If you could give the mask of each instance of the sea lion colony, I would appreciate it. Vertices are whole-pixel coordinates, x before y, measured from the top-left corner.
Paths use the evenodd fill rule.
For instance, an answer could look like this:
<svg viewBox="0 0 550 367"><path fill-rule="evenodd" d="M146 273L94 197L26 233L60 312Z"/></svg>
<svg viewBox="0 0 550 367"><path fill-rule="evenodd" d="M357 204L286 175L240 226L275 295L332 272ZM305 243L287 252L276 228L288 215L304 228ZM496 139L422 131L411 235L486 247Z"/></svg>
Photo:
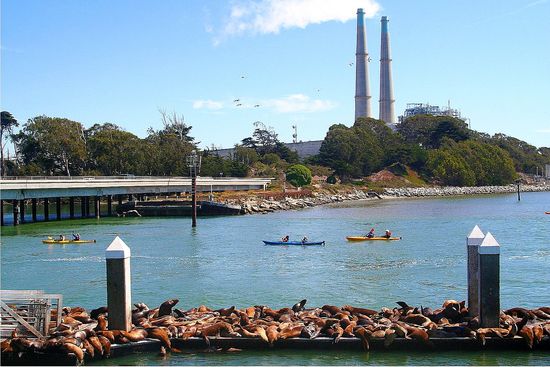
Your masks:
<svg viewBox="0 0 550 367"><path fill-rule="evenodd" d="M178 350L172 347L171 339L176 338L185 340L191 337L201 337L210 346L209 337L221 336L259 338L271 346L278 340L298 337L314 339L319 336L332 338L334 343L338 343L340 338L359 337L365 350L369 350L369 341L374 338L383 339L387 348L397 338L415 339L430 346L430 338L471 337L484 344L487 336L502 338L509 338L519 334L530 348L540 342L544 335L550 335L550 307L541 307L537 309L513 308L501 312L499 328L480 328L478 317L469 317L464 302L448 300L438 309L412 307L403 302L396 302L400 306L392 309L383 308L379 311L347 305L340 307L326 304L320 308L305 308L306 300L299 302L290 308L272 309L266 306L253 306L243 309L233 307L214 310L204 306L183 311L173 307L179 302L172 298L153 310L143 303L137 303L132 313L132 329L128 332L121 330L108 330L108 310L104 306L89 312L80 307L64 307L62 323L49 333L48 339L30 339L19 337L15 331L10 338L3 341L1 347L2 353L21 353L39 351L46 353L74 353L81 363L87 353L91 358L99 356L108 357L112 343L126 343L151 338L161 341L161 353Z"/></svg>

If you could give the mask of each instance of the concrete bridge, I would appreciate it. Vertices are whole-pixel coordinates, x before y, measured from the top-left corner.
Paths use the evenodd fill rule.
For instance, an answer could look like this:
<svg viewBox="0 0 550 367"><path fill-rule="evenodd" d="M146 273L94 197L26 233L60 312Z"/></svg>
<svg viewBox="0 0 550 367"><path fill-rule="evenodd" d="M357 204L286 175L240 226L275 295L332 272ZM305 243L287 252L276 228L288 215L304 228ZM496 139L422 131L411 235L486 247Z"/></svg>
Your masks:
<svg viewBox="0 0 550 367"><path fill-rule="evenodd" d="M0 180L0 190L1 224L4 225L4 201L8 200L12 202L14 225L25 222L25 200L31 200L32 222L36 221L38 200L43 201L44 221L49 220L49 200L53 199L56 203L56 219L61 219L61 198L69 198L69 218L74 218L75 198L80 201L81 217L90 217L90 198L94 199L94 216L100 218L100 203L102 198L107 199L107 215L112 215L112 201L115 196L120 205L124 199L133 200L134 197L141 201L146 195L164 195L176 193L188 193L192 190L190 177L149 177L131 176L99 177L95 176L85 177L53 177L28 177L4 178ZM199 177L197 179L197 192L211 192L249 190L265 190L272 178Z"/></svg>

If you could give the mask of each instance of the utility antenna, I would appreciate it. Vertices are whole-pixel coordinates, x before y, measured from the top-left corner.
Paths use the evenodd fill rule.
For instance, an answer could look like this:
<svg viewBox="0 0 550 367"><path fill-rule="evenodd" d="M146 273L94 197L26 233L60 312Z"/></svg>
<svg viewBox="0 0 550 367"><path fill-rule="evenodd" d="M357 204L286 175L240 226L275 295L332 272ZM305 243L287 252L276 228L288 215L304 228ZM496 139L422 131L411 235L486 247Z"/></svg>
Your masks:
<svg viewBox="0 0 550 367"><path fill-rule="evenodd" d="M293 138L293 143L297 143L298 142L297 137L297 125L292 125L292 128L294 132L292 136Z"/></svg>

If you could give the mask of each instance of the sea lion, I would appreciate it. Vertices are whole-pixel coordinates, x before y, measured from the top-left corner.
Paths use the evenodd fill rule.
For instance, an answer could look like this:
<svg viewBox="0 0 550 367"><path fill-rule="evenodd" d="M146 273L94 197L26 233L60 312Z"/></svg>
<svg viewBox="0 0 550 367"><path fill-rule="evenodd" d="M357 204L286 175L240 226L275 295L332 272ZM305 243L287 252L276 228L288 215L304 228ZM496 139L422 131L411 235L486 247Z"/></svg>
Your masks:
<svg viewBox="0 0 550 367"><path fill-rule="evenodd" d="M302 324L294 324L296 325L291 325L287 327L286 327L279 332L279 339L284 339L298 337L302 334L302 330L304 329L304 325Z"/></svg>
<svg viewBox="0 0 550 367"><path fill-rule="evenodd" d="M164 328L158 327L153 327L155 328L150 328L146 329L148 336L148 338L156 339L160 341L161 341L162 345L169 349L170 351L172 348L171 343L166 330Z"/></svg>
<svg viewBox="0 0 550 367"><path fill-rule="evenodd" d="M393 342L397 336L397 335L394 329L390 328L389 328L385 330L384 341L384 347L388 348Z"/></svg>
<svg viewBox="0 0 550 367"><path fill-rule="evenodd" d="M268 343L269 343L269 340L267 336L266 332L264 328L260 326L256 326L255 331L258 334L261 339Z"/></svg>
<svg viewBox="0 0 550 367"><path fill-rule="evenodd" d="M172 299L164 302L160 305L157 317L161 317L165 316L170 315L172 311L172 307L178 303L180 301L177 299Z"/></svg>
<svg viewBox="0 0 550 367"><path fill-rule="evenodd" d="M330 313L331 315L331 316L341 312L342 310L342 309L336 306L330 305L323 305L321 309Z"/></svg>
<svg viewBox="0 0 550 367"><path fill-rule="evenodd" d="M275 325L269 325L266 331L267 338L270 345L271 346L273 346L273 343L279 339L278 331L278 327Z"/></svg>
<svg viewBox="0 0 550 367"><path fill-rule="evenodd" d="M95 329L94 330L98 331L102 331L107 330L107 324L108 326L107 320L104 315L99 315L97 319L98 323Z"/></svg>
<svg viewBox="0 0 550 367"><path fill-rule="evenodd" d="M87 339L89 342L93 347L95 351L102 355L103 355L104 349L103 351L103 347L98 337L96 336L91 336Z"/></svg>
<svg viewBox="0 0 550 367"><path fill-rule="evenodd" d="M95 354L95 351L93 345L86 339L84 339L83 342L83 349L89 354L91 358L94 358Z"/></svg>
<svg viewBox="0 0 550 367"><path fill-rule="evenodd" d="M346 305L342 307L342 309L349 312L353 315L356 314L360 314L365 315L370 317L376 315L380 312L371 309L355 307L348 305Z"/></svg>
<svg viewBox="0 0 550 367"><path fill-rule="evenodd" d="M292 310L296 313L301 311L304 310L304 307L307 301L308 300L304 299L292 306Z"/></svg>
<svg viewBox="0 0 550 367"><path fill-rule="evenodd" d="M321 330L319 326L314 323L309 323L309 324L304 327L303 327L301 335L310 339L312 339L316 337L320 334Z"/></svg>
<svg viewBox="0 0 550 367"><path fill-rule="evenodd" d="M369 351L370 347L369 341L371 333L363 327L358 327L355 331L354 329L354 334L358 336L361 339L362 345L365 351Z"/></svg>
<svg viewBox="0 0 550 367"><path fill-rule="evenodd" d="M525 341L526 342L528 347L531 349L533 348L534 340L534 333L532 328L527 325L525 325L519 330L518 335L522 337Z"/></svg>
<svg viewBox="0 0 550 367"><path fill-rule="evenodd" d="M92 310L90 313L90 317L93 319L97 320L97 319L99 315L108 313L108 308L105 306L103 306Z"/></svg>
<svg viewBox="0 0 550 367"><path fill-rule="evenodd" d="M84 351L78 346L72 343L65 343L62 345L62 349L66 351L68 353L74 353L76 357L79 364L81 364L84 360Z"/></svg>

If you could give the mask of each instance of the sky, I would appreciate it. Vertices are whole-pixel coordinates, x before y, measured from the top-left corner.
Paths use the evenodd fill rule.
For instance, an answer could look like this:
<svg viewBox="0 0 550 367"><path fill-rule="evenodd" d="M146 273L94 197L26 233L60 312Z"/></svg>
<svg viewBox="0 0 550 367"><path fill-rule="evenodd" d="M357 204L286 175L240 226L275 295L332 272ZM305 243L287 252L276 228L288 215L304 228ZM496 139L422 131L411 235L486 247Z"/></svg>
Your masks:
<svg viewBox="0 0 550 367"><path fill-rule="evenodd" d="M385 15L389 20L396 115L402 115L407 103L417 102L456 108L469 120L472 129L490 134L501 133L516 137L538 147L550 145L550 0L409 0L48 0L1 0L1 108L12 113L21 124L36 116L64 117L82 123L87 129L96 123L113 123L142 138L146 136L148 128L162 129L160 110L182 115L200 147L229 148L252 134L256 120L273 128L284 142L292 142L293 125L297 126L298 141L322 140L332 124L341 123L351 127L354 117L355 67L356 8L363 8L366 14L367 46L370 58L369 75L374 117L378 117L380 40L380 16Z"/></svg>

